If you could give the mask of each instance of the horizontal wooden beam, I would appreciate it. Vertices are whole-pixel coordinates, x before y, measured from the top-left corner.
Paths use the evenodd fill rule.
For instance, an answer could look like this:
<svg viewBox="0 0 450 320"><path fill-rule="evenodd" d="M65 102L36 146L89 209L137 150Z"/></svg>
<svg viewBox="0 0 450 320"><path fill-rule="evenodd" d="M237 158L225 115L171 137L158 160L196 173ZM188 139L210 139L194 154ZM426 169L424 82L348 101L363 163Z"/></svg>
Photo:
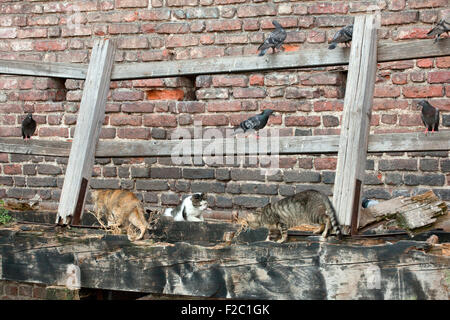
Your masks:
<svg viewBox="0 0 450 320"><path fill-rule="evenodd" d="M249 56L229 56L213 58L137 63L115 64L112 71L111 80L123 80L145 78L157 78L209 74L260 71L299 68L348 65L350 48L340 47L334 50L328 50L327 45L322 48L316 49L299 50L294 52L271 54L260 57L255 55ZM394 42L379 42L378 47L377 62L385 62L412 59L446 56L450 55L450 39L446 38L434 43L434 39L428 39ZM87 64L56 63L36 61L0 60L0 74L40 76L79 79L85 79L87 71Z"/></svg>
<svg viewBox="0 0 450 320"><path fill-rule="evenodd" d="M249 142L254 143L256 139L237 139L197 140L164 140L130 141L117 140L112 141L104 140L98 141L95 157L145 157L170 156L183 149L190 156L207 154L207 150L222 150L227 155L235 155L238 151L247 154L258 154L258 149L249 146ZM439 151L450 151L450 131L440 131L426 135L421 132L409 133L381 134L374 134L369 136L368 153L389 152ZM280 155L322 153L337 153L339 145L339 135L326 135L324 136L306 136L280 137L278 143ZM13 138L0 138L0 152L36 155L56 156L69 157L71 143L62 141L31 140L26 143L21 139ZM263 151L267 150L264 146L263 137L260 142Z"/></svg>

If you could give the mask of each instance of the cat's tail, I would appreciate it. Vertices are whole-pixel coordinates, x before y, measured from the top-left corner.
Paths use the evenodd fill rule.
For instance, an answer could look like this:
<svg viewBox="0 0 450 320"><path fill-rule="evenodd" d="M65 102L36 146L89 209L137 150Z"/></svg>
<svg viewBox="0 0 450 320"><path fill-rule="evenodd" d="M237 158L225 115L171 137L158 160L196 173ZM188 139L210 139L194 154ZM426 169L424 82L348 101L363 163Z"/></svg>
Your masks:
<svg viewBox="0 0 450 320"><path fill-rule="evenodd" d="M329 215L331 224L335 233L338 238L338 239L342 239L342 231L339 224L337 220L337 216L336 211L333 205L326 195L325 197L329 206L328 211L332 213Z"/></svg>

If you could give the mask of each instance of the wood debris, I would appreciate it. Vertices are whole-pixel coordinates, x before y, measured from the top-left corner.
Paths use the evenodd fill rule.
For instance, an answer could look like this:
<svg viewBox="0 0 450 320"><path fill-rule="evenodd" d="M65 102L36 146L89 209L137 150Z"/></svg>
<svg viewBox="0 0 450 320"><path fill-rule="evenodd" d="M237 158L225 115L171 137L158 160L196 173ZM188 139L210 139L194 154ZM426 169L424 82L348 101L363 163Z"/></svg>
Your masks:
<svg viewBox="0 0 450 320"><path fill-rule="evenodd" d="M417 230L422 232L423 228L433 226L436 221L442 216L441 220L447 218L447 206L446 202L441 200L431 190L420 195L410 197L402 196L382 202L376 205L366 209L362 209L360 213L359 229L366 230L373 227L378 227L384 229L403 229L408 231Z"/></svg>

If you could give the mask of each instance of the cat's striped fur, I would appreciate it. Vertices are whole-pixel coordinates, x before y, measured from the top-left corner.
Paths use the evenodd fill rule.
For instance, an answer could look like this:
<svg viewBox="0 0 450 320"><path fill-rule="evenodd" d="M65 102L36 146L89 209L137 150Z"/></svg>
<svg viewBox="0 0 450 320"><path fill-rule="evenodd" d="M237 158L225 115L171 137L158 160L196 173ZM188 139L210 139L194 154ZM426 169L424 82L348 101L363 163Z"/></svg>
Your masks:
<svg viewBox="0 0 450 320"><path fill-rule="evenodd" d="M275 203L266 205L265 207L256 210L255 214L248 214L247 221L251 228L264 227L270 228L275 226L281 233L281 239L276 242L285 242L287 239L287 229L302 224L321 224L321 228L314 233L319 233L323 231L322 236L326 237L331 229L340 239L342 233L339 225L337 221L335 209L326 195L319 191L315 190L306 190L280 200ZM269 233L268 239L271 237Z"/></svg>

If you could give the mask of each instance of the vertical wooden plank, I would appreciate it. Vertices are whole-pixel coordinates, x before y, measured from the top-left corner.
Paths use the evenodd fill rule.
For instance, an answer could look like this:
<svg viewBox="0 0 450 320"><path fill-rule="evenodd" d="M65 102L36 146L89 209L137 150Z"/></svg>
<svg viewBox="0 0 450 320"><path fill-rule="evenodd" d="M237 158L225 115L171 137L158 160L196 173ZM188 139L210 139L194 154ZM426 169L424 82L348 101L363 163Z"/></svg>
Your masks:
<svg viewBox="0 0 450 320"><path fill-rule="evenodd" d="M346 90L344 102L344 109L339 143L337 169L333 195L333 202L336 209L339 223L343 226L344 233L348 233L352 220L352 212L359 213L361 188L356 188L357 180L363 181L365 170L370 122L373 100L373 96L376 73L377 39L376 21L374 15L368 16L356 16L355 20L350 55ZM354 208L356 202L358 207Z"/></svg>
<svg viewBox="0 0 450 320"><path fill-rule="evenodd" d="M57 214L56 223L63 224L76 224L80 222L75 220L75 211L80 213L77 219L81 218L83 210L85 197L86 187L82 188L82 185L88 185L92 172L95 151L102 124L104 119L106 101L110 85L110 79L114 58L114 43L110 40L101 39L95 41L92 51L79 110L73 143L70 151L68 164L66 172Z"/></svg>

